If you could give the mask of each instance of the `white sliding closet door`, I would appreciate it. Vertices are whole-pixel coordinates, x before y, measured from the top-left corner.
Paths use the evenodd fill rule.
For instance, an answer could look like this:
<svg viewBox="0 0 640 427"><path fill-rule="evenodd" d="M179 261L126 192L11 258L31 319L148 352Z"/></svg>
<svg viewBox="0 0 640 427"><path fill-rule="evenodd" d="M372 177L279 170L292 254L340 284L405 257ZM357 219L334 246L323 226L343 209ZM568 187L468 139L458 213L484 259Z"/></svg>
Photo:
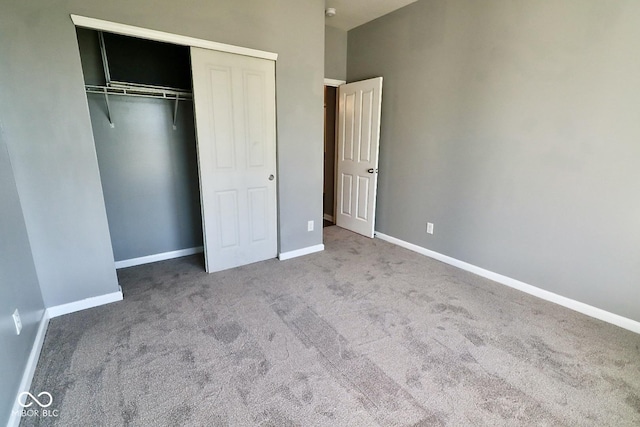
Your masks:
<svg viewBox="0 0 640 427"><path fill-rule="evenodd" d="M214 272L276 257L277 253L275 96L275 65L274 61L191 47L191 54L201 196L206 270Z"/></svg>

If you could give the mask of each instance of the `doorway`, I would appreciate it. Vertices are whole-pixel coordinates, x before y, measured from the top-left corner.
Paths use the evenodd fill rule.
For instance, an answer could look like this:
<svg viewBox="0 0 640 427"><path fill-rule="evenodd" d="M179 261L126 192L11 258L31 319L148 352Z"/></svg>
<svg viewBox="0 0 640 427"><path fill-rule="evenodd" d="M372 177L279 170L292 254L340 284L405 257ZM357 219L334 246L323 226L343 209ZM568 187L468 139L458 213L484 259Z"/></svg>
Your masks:
<svg viewBox="0 0 640 427"><path fill-rule="evenodd" d="M323 195L323 226L335 225L335 173L337 134L337 87L325 84L324 89L324 172Z"/></svg>
<svg viewBox="0 0 640 427"><path fill-rule="evenodd" d="M338 85L335 103L333 100L334 92L325 86L325 212L332 211L331 222L341 227L368 237L374 238L378 175L382 89L382 76L370 79ZM334 192L332 205L326 193L332 179ZM333 148L335 152L333 169L327 153ZM335 104L335 114L328 115ZM333 143L330 142L333 129L335 137Z"/></svg>

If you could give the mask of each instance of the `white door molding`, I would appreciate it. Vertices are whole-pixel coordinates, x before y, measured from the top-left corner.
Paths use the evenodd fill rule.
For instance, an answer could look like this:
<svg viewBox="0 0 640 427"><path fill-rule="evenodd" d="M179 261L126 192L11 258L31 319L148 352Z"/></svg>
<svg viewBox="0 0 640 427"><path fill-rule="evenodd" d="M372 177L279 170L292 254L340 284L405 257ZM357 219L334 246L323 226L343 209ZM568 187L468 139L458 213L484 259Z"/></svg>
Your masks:
<svg viewBox="0 0 640 427"><path fill-rule="evenodd" d="M230 53L276 61L279 54L270 52L215 42L207 40L149 29L125 24L102 20L94 18L71 14L70 16L75 26L79 27L131 36L157 41L171 43L185 46L198 47L206 49Z"/></svg>
<svg viewBox="0 0 640 427"><path fill-rule="evenodd" d="M324 80L324 85L327 86L334 87L338 87L346 83L347 82L343 80L339 80L326 78Z"/></svg>

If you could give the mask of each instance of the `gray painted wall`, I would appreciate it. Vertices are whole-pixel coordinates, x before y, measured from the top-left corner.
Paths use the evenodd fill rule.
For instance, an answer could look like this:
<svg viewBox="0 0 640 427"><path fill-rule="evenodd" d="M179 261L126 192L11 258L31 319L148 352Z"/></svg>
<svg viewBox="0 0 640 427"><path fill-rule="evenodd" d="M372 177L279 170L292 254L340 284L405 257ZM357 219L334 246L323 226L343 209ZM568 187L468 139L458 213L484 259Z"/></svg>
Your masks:
<svg viewBox="0 0 640 427"><path fill-rule="evenodd" d="M530 2L455 0L419 2L348 32L348 81L384 75L379 193L376 227L378 231L640 322L640 118L640 57L638 53L640 2L595 0ZM435 235L425 234L425 222L435 222Z"/></svg>
<svg viewBox="0 0 640 427"><path fill-rule="evenodd" d="M325 77L328 78L340 80L346 80L347 72L347 32L343 30L329 26L325 26Z"/></svg>
<svg viewBox="0 0 640 427"><path fill-rule="evenodd" d="M6 425L18 393L18 389L27 360L33 344L40 320L44 312L44 306L32 257L28 236L7 150L4 140L2 125L0 123L0 350L0 419L0 425ZM16 335L12 315L16 307L19 311L23 325L22 334Z"/></svg>
<svg viewBox="0 0 640 427"><path fill-rule="evenodd" d="M278 53L280 57L276 63L280 249L285 252L319 244L322 240L322 178L323 148L322 109L324 66L324 3L320 0L305 1L287 0L273 4L255 0L236 2L231 0L188 4L166 0L108 1L53 0L28 2L5 2L0 19L0 85L3 89L3 98L12 101L0 103L0 116L4 121L7 145L14 161L15 180L22 202L25 221L29 234L34 259L46 307L118 291L114 262L82 74L75 29L69 17L71 13ZM317 221L315 232L306 232L307 220Z"/></svg>
<svg viewBox="0 0 640 427"><path fill-rule="evenodd" d="M110 98L111 113L116 127L111 128L107 119L104 97L100 95L89 95L89 104L101 179L115 260L119 261L183 249L202 246L202 233L193 111L192 102L181 101L178 110L177 130L172 129L174 101L114 96Z"/></svg>

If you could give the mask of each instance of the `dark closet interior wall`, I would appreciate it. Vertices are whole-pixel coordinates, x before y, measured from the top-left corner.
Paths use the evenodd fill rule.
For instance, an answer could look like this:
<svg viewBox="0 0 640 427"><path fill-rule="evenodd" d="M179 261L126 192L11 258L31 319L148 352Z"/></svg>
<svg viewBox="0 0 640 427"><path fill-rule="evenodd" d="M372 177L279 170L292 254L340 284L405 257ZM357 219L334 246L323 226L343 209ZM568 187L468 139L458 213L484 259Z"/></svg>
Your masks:
<svg viewBox="0 0 640 427"><path fill-rule="evenodd" d="M123 82L178 88L190 91L192 86L191 79L190 54L188 47L159 42L121 35L108 33L104 33L104 40L108 57L111 80Z"/></svg>
<svg viewBox="0 0 640 427"><path fill-rule="evenodd" d="M324 214L333 217L334 215L335 158L336 134L336 114L337 110L336 105L337 88L328 86L325 86L325 134L324 171Z"/></svg>
<svg viewBox="0 0 640 427"><path fill-rule="evenodd" d="M115 261L119 261L202 246L202 232L193 111L193 104L189 101L179 101L177 129L173 129L174 101L169 100L109 95L111 114L115 127L111 129L107 116L104 95L87 94ZM118 36L105 35L107 51L119 52L113 58L112 80L168 86L173 85L191 90L188 48ZM77 33L86 84L105 84L102 65L97 32L78 28ZM130 58L129 67L126 58Z"/></svg>

